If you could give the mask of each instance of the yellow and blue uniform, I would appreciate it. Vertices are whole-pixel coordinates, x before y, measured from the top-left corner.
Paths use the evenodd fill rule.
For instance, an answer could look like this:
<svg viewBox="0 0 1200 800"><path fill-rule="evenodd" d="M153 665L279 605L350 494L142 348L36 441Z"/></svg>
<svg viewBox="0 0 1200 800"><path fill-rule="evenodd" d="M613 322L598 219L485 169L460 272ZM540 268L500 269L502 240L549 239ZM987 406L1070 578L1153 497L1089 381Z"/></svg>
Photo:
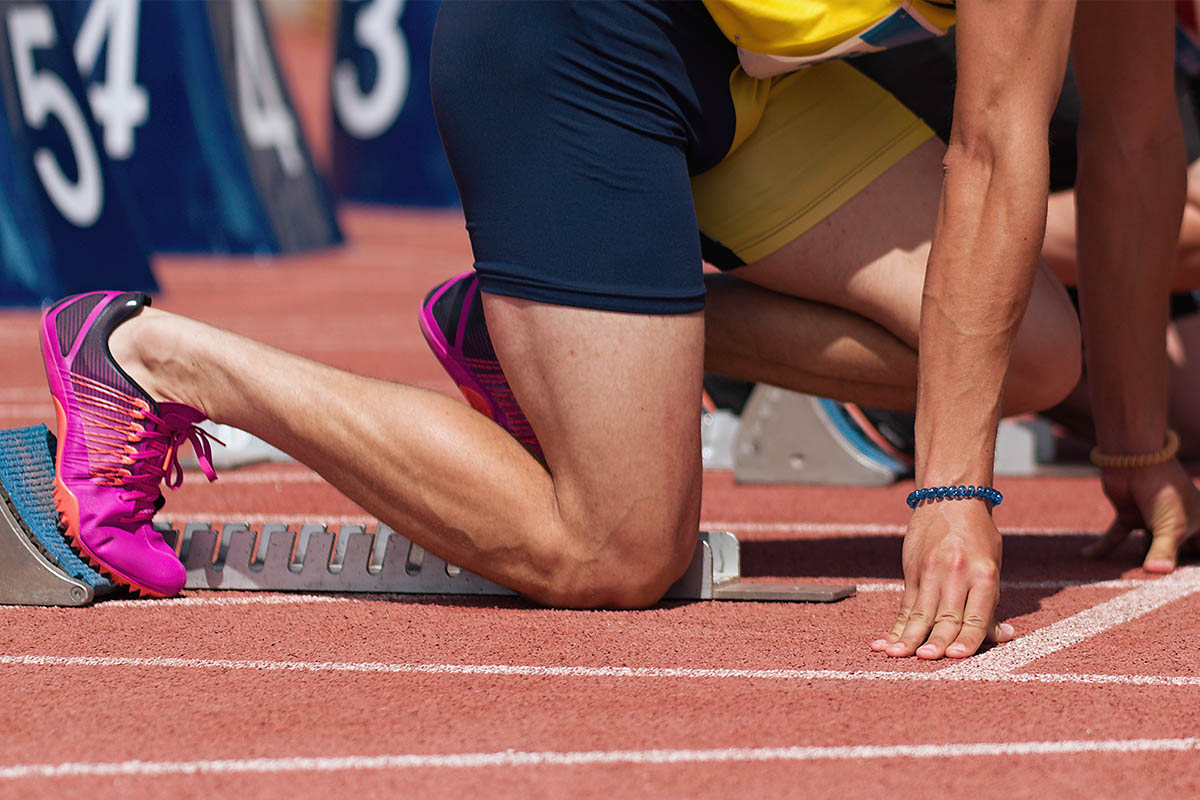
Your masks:
<svg viewBox="0 0 1200 800"><path fill-rule="evenodd" d="M890 94L838 59L857 53L874 52L944 34L954 23L954 3L920 0L705 0L705 5L727 39L739 47L741 66L731 75L730 88L738 124L732 151L718 166L692 179L695 202L708 260L727 268L761 259L800 236L870 184L879 175L933 135L930 129ZM745 70L757 66L768 72L791 73L762 79L751 77Z"/></svg>
<svg viewBox="0 0 1200 800"><path fill-rule="evenodd" d="M711 15L727 38L747 53L786 59L794 66L882 50L943 34L955 23L955 4L946 0L703 0Z"/></svg>
<svg viewBox="0 0 1200 800"><path fill-rule="evenodd" d="M832 62L771 79L751 78L739 63L739 51L710 4L664 2L564 2L462 3L450 1L442 5L433 43L431 81L438 124L462 200L481 288L486 292L564 305L643 313L689 313L702 309L701 234L735 257L717 265L728 268L760 258L809 229L933 134L886 92L842 63ZM827 0L827 7L879 5L887 0Z"/></svg>

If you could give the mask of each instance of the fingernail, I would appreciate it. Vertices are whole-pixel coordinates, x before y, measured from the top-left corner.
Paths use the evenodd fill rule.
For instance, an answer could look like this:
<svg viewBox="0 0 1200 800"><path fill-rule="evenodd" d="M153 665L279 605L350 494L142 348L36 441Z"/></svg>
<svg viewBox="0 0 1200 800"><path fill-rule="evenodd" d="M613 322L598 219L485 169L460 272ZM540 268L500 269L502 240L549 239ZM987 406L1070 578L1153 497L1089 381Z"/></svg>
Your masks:
<svg viewBox="0 0 1200 800"><path fill-rule="evenodd" d="M946 654L950 656L959 657L965 656L968 654L968 650L967 646L961 643L955 643L947 647Z"/></svg>
<svg viewBox="0 0 1200 800"><path fill-rule="evenodd" d="M1001 634L1005 636L1015 636L1015 628L1011 624L1007 623L1001 623L999 627Z"/></svg>
<svg viewBox="0 0 1200 800"><path fill-rule="evenodd" d="M925 644L916 651L917 656L932 657L936 656L938 652L936 647L931 644Z"/></svg>
<svg viewBox="0 0 1200 800"><path fill-rule="evenodd" d="M888 640L881 638L871 643L871 647L877 650L884 649L888 644Z"/></svg>
<svg viewBox="0 0 1200 800"><path fill-rule="evenodd" d="M1165 574L1171 572L1175 567L1175 563L1167 559L1154 559L1145 561L1143 568L1149 572Z"/></svg>

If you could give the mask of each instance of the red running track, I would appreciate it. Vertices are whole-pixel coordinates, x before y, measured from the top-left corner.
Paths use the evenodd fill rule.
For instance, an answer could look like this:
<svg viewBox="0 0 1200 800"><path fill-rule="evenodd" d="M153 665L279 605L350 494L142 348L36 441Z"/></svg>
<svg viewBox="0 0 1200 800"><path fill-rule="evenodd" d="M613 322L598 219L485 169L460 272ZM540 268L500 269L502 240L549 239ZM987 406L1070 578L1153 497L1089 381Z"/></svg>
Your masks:
<svg viewBox="0 0 1200 800"><path fill-rule="evenodd" d="M1106 505L1093 478L1007 479L998 484L1008 500L995 515L1007 533L1001 614L1016 624L1020 638L961 663L886 659L866 647L889 623L899 598L899 558L907 485L878 490L740 487L725 473L705 476L704 526L736 530L744 541L744 571L761 579L856 581L860 594L833 606L677 602L639 613L544 610L516 600L201 593L163 601L108 601L86 609L0 608L0 798L65 796L322 798L329 797L863 797L885 792L974 799L1200 797L1200 656L1193 637L1200 606L1200 571L1192 565L1164 579L1142 573L1132 543L1102 564L1079 559L1079 546L1107 523ZM417 332L415 308L429 286L469 266L469 252L458 214L357 210L342 216L350 243L338 250L261 266L248 261L164 258L156 266L165 292L157 304L359 373L454 392ZM299 464L247 467L209 487L194 473L163 514L172 519L366 520L361 511ZM2 311L0 320L0 426L52 422L37 353L35 311ZM328 156L321 109L328 54L314 39L281 39L281 56L292 74L308 76L293 87L319 160Z"/></svg>
<svg viewBox="0 0 1200 800"><path fill-rule="evenodd" d="M108 601L88 609L0 608L0 796L37 797L104 791L133 796L489 796L859 796L890 789L981 798L1195 796L1200 790L1200 666L1191 623L1200 613L1200 570L1190 566L1163 580L1141 573L1133 544L1102 564L1079 559L1078 547L1108 519L1094 478L1007 479L997 520L1008 533L1001 612L1017 626L1022 638L960 664L889 660L868 650L899 600L899 557L906 485L877 490L735 486L727 472L705 476L704 526L735 529L744 540L745 571L762 579L854 580L859 596L833 605L677 603L638 613L543 610L520 601L190 592L176 601ZM164 259L157 266L165 291L158 304L362 373L454 393L416 330L415 309L426 288L470 263L458 213L346 212L347 248L263 267L228 260ZM364 513L299 464L281 464L232 471L211 487L193 473L163 511L168 519L366 520ZM7 427L51 421L35 343L36 311L0 312L4 383L0 387L0 423Z"/></svg>

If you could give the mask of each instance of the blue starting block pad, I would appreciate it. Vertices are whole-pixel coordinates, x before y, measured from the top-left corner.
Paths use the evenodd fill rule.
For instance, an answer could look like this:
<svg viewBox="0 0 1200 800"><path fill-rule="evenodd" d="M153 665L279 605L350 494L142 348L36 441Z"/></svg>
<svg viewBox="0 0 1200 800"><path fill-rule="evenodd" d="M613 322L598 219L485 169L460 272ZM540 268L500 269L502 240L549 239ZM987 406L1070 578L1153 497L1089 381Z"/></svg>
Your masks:
<svg viewBox="0 0 1200 800"><path fill-rule="evenodd" d="M342 0L339 5L335 66L332 73L331 93L333 128L333 185L339 196L347 200L396 205L431 206L457 206L458 195L435 122L429 82L429 58L434 25L440 3L397 0Z"/></svg>
<svg viewBox="0 0 1200 800"><path fill-rule="evenodd" d="M112 591L112 584L78 557L60 532L53 498L54 478L54 437L44 425L0 431L0 604L43 605L83 605Z"/></svg>
<svg viewBox="0 0 1200 800"><path fill-rule="evenodd" d="M90 111L87 96L73 59L70 41L56 15L63 10L58 5L38 2L0 3L0 207L0 305L34 304L68 294L113 286L150 291L157 290L140 229L131 211L129 189L99 144L101 133Z"/></svg>
<svg viewBox="0 0 1200 800"><path fill-rule="evenodd" d="M264 15L257 0L212 0L208 2L141 2L137 0L94 0L48 3L72 48L75 65L83 78L98 134L96 139L115 171L129 186L133 209L152 251L274 254L324 247L342 242L328 193L316 171L275 56Z"/></svg>

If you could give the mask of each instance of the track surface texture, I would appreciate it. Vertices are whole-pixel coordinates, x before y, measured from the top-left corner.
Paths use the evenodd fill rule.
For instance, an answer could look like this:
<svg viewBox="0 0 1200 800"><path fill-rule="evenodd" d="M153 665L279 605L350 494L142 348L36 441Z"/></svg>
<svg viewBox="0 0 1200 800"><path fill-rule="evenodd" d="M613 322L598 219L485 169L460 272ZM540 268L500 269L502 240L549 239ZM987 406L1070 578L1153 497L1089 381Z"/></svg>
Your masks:
<svg viewBox="0 0 1200 800"><path fill-rule="evenodd" d="M1094 476L1002 480L997 521L1007 533L1001 614L1018 628L1018 640L959 663L887 659L867 647L889 624L900 597L900 550L909 484L875 490L735 486L728 472L705 477L704 527L734 530L743 540L745 573L758 578L857 582L858 596L833 605L682 602L637 612L558 612L515 600L191 592L170 600L110 600L85 609L0 608L0 797L450 797L868 797L891 791L924 797L1019 798L1200 797L1200 651L1192 637L1200 611L1200 568L1190 565L1163 579L1141 572L1137 545L1129 543L1105 563L1085 562L1077 552L1109 519ZM164 290L156 304L356 372L456 394L417 331L416 309L427 288L470 265L469 248L459 213L347 208L340 213L349 243L334 251L266 263L216 258L160 258L155 265ZM211 487L194 472L163 513L170 520L368 521L365 514L300 464L273 464L227 472ZM0 426L53 422L37 349L36 311L0 311ZM319 159L324 159L321 42L294 36L280 46Z"/></svg>

